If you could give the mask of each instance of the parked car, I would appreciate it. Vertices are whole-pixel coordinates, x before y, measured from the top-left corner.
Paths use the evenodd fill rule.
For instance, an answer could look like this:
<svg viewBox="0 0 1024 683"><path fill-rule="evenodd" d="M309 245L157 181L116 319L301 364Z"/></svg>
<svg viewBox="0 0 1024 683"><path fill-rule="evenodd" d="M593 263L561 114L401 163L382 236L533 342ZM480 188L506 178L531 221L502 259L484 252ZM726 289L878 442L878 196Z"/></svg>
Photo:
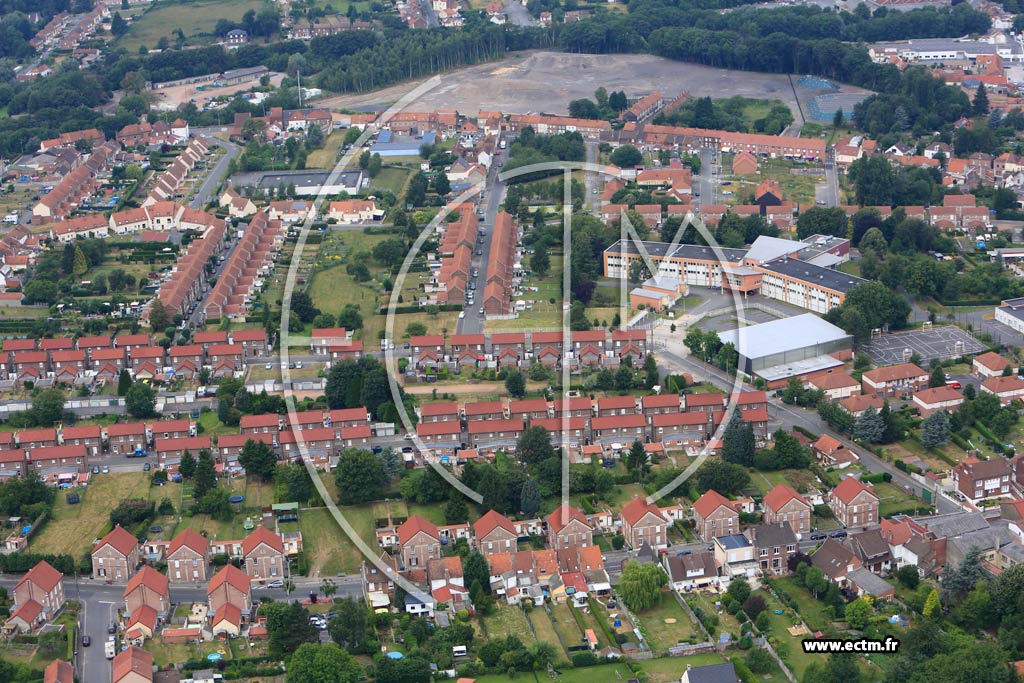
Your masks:
<svg viewBox="0 0 1024 683"><path fill-rule="evenodd" d="M813 534L809 537L811 541L819 541L827 539L827 534L820 533L818 534Z"/></svg>
<svg viewBox="0 0 1024 683"><path fill-rule="evenodd" d="M839 539L840 538L844 538L848 536L848 532L840 530L842 531L837 531L830 534L830 537Z"/></svg>
<svg viewBox="0 0 1024 683"><path fill-rule="evenodd" d="M102 468L102 473L106 474L110 472L110 470L109 466L105 465Z"/></svg>
<svg viewBox="0 0 1024 683"><path fill-rule="evenodd" d="M91 639L90 635L86 634L82 636L82 646L85 647L89 647L91 644Z"/></svg>
<svg viewBox="0 0 1024 683"><path fill-rule="evenodd" d="M276 580L267 584L267 588L281 588L285 585L284 584L282 580Z"/></svg>

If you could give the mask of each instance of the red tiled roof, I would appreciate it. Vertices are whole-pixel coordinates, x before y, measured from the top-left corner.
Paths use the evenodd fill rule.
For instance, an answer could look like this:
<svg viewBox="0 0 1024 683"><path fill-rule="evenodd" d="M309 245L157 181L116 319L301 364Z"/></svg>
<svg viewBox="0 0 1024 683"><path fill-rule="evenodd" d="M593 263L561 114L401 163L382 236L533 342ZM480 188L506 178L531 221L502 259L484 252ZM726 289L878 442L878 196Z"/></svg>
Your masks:
<svg viewBox="0 0 1024 683"><path fill-rule="evenodd" d="M887 382L910 379L927 375L928 373L915 364L911 363L903 363L895 365L887 366L879 368L863 373L862 377L876 384Z"/></svg>
<svg viewBox="0 0 1024 683"><path fill-rule="evenodd" d="M833 489L833 495L847 505L858 495L864 491L868 491L877 501L877 496L872 489L850 475L842 480L838 486Z"/></svg>
<svg viewBox="0 0 1024 683"><path fill-rule="evenodd" d="M216 612L213 617L211 624L215 627L218 623L226 621L234 626L240 626L242 617L241 610L235 605L229 602L224 602Z"/></svg>
<svg viewBox="0 0 1024 683"><path fill-rule="evenodd" d="M990 378L982 382L981 386L987 390L995 394L1001 394L1001 393L1024 389L1024 379L1017 375L1004 376Z"/></svg>
<svg viewBox="0 0 1024 683"><path fill-rule="evenodd" d="M253 552L260 544L265 544L273 550L283 554L284 547L280 536L264 526L257 526L242 542L243 555L247 556Z"/></svg>
<svg viewBox="0 0 1024 683"><path fill-rule="evenodd" d="M548 525L550 529L557 533L567 526L573 519L581 522L589 528L593 528L584 513L579 510L568 505L562 505L550 514L547 519Z"/></svg>
<svg viewBox="0 0 1024 683"><path fill-rule="evenodd" d="M635 525L639 521L648 513L653 514L663 521L663 519L657 506L641 497L635 497L621 509L621 515L625 521L631 525Z"/></svg>
<svg viewBox="0 0 1024 683"><path fill-rule="evenodd" d="M762 502L765 508L777 511L794 499L809 507L804 498L791 488L785 484L778 484L766 494Z"/></svg>
<svg viewBox="0 0 1024 683"><path fill-rule="evenodd" d="M438 530L435 525L419 515L411 515L396 531L400 543L404 545L417 534L423 532L436 540L440 539Z"/></svg>
<svg viewBox="0 0 1024 683"><path fill-rule="evenodd" d="M121 554L127 557L138 545L138 539L120 525L117 525L94 547L93 554L105 545L109 545Z"/></svg>
<svg viewBox="0 0 1024 683"><path fill-rule="evenodd" d="M153 678L153 655L139 647L130 646L125 650L118 652L113 661L113 683L119 683L131 675L138 676L151 682Z"/></svg>
<svg viewBox="0 0 1024 683"><path fill-rule="evenodd" d="M983 354L976 356L973 361L994 372L1002 372L1007 366L1016 367L1010 360L995 352L990 351Z"/></svg>
<svg viewBox="0 0 1024 683"><path fill-rule="evenodd" d="M124 595L127 596L142 585L162 595L169 595L169 580L167 576L159 572L151 566L146 565L130 579L124 591Z"/></svg>
<svg viewBox="0 0 1024 683"><path fill-rule="evenodd" d="M209 540L191 528L187 528L174 537L170 544L167 554L168 556L172 555L182 548L187 547L202 556L206 555L209 545Z"/></svg>
<svg viewBox="0 0 1024 683"><path fill-rule="evenodd" d="M515 527L512 522L508 518L492 509L490 510L473 524L474 532L478 539L484 537L496 528L500 527L508 531L514 535L516 534Z"/></svg>
<svg viewBox="0 0 1024 683"><path fill-rule="evenodd" d="M74 668L67 662L63 660L53 660L46 668L44 672L44 683L73 683L74 679Z"/></svg>
<svg viewBox="0 0 1024 683"><path fill-rule="evenodd" d="M694 510L699 513L702 517L706 518L721 506L727 506L731 511L735 509L730 501L713 489L709 489L694 503Z"/></svg>
<svg viewBox="0 0 1024 683"><path fill-rule="evenodd" d="M241 570L233 565L227 564L211 578L208 587L208 595L226 583L238 590L246 594L251 593L251 583L249 577Z"/></svg>
<svg viewBox="0 0 1024 683"><path fill-rule="evenodd" d="M63 576L63 574L45 561L40 561L27 572L15 586L15 592L23 583L30 582L45 592L49 592L59 584Z"/></svg>

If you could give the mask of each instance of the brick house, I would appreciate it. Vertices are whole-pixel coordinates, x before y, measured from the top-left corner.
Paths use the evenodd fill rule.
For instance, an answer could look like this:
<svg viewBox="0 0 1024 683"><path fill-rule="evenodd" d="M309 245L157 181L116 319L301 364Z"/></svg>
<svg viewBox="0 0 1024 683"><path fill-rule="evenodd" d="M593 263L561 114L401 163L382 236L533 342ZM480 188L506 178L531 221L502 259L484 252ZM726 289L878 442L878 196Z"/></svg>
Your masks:
<svg viewBox="0 0 1024 683"><path fill-rule="evenodd" d="M997 353L989 351L975 357L972 362L972 373L983 380L989 378L1002 376L1006 368L1010 368L1010 374L1016 374L1019 369L1018 365L1005 357Z"/></svg>
<svg viewBox="0 0 1024 683"><path fill-rule="evenodd" d="M244 572L233 565L228 564L216 573L210 580L207 591L209 612L215 614L228 604L238 610L246 618L252 611L252 592L250 579Z"/></svg>
<svg viewBox="0 0 1024 683"><path fill-rule="evenodd" d="M797 554L798 544L796 535L787 521L776 523L768 523L756 525L747 529L746 534L755 548L755 556L763 573L773 575L788 574L788 561Z"/></svg>
<svg viewBox="0 0 1024 683"><path fill-rule="evenodd" d="M195 435L195 426L187 419L175 419L171 420L161 420L154 422L149 425L153 438L172 439L186 438Z"/></svg>
<svg viewBox="0 0 1024 683"><path fill-rule="evenodd" d="M491 420L482 420L468 421L467 426L469 445L474 448L481 447L514 446L523 432L523 421L511 419L493 419Z"/></svg>
<svg viewBox="0 0 1024 683"><path fill-rule="evenodd" d="M107 364L113 365L119 372L126 367L126 352L123 347L114 348L96 349L90 352L89 364L91 368L97 369Z"/></svg>
<svg viewBox="0 0 1024 683"><path fill-rule="evenodd" d="M518 536L514 525L508 518L494 510L490 510L475 522L473 526L477 549L485 556L500 553L516 552Z"/></svg>
<svg viewBox="0 0 1024 683"><path fill-rule="evenodd" d="M33 429L16 432L15 439L19 447L26 450L47 447L58 446L57 430L43 427L43 429Z"/></svg>
<svg viewBox="0 0 1024 683"><path fill-rule="evenodd" d="M996 395L999 399L1001 404L1005 406L1016 400L1024 400L1024 379L1018 375L1014 374L1009 376L999 376L986 379L980 385L982 393L991 393Z"/></svg>
<svg viewBox="0 0 1024 683"><path fill-rule="evenodd" d="M682 411L682 400L680 395L673 393L653 395L642 396L641 400L642 412L650 421L651 416L659 414L678 413Z"/></svg>
<svg viewBox="0 0 1024 683"><path fill-rule="evenodd" d="M207 570L209 547L209 540L192 529L185 529L174 537L171 542L166 557L168 578L175 582L204 581L208 579Z"/></svg>
<svg viewBox="0 0 1024 683"><path fill-rule="evenodd" d="M464 413L467 423L474 421L487 420L501 420L505 419L505 404L501 401L489 401L485 402L474 402L466 403L464 407Z"/></svg>
<svg viewBox="0 0 1024 683"><path fill-rule="evenodd" d="M439 531L435 525L418 515L412 515L396 530L397 538L400 548L401 565L406 568L425 568L430 560L441 557L441 548Z"/></svg>
<svg viewBox="0 0 1024 683"><path fill-rule="evenodd" d="M263 526L259 526L242 541L242 546L244 561L244 570L251 579L258 580L273 580L283 578L287 575L286 570L287 566L283 543L280 536Z"/></svg>
<svg viewBox="0 0 1024 683"><path fill-rule="evenodd" d="M68 473L84 471L87 454L85 445L65 445L34 448L28 451L28 466L42 475L57 473Z"/></svg>
<svg viewBox="0 0 1024 683"><path fill-rule="evenodd" d="M169 581L168 577L150 566L146 565L130 579L123 594L127 614L131 614L143 606L147 606L155 610L160 618L166 615L170 606Z"/></svg>
<svg viewBox="0 0 1024 683"><path fill-rule="evenodd" d="M667 533L667 522L656 505L647 502L644 498L636 497L624 506L620 512L620 518L622 525L622 533L629 548L637 549L644 543L655 549L666 548L668 544Z"/></svg>
<svg viewBox="0 0 1024 683"><path fill-rule="evenodd" d="M915 364L911 363L900 364L882 367L863 373L861 382L863 393L881 397L890 397L913 393L927 388L929 379L928 373Z"/></svg>
<svg viewBox="0 0 1024 683"><path fill-rule="evenodd" d="M957 490L973 503L977 504L982 500L998 498L1011 495L1011 481L1013 477L1011 461L1001 457L997 457L990 460L979 460L970 456L966 461L954 467L952 471L954 483Z"/></svg>
<svg viewBox="0 0 1024 683"><path fill-rule="evenodd" d="M243 349L243 354L245 358L258 357L266 354L269 348L266 331L260 327L260 329L240 330L235 330L231 332L231 343L235 345L241 345Z"/></svg>
<svg viewBox="0 0 1024 683"><path fill-rule="evenodd" d="M709 488L694 504L693 511L696 531L706 542L716 537L731 535L737 533L739 529L739 515L732 502L714 490Z"/></svg>
<svg viewBox="0 0 1024 683"><path fill-rule="evenodd" d="M272 434L276 436L283 426L285 417L274 413L269 414L251 415L242 416L240 422L240 433L252 435L259 434Z"/></svg>
<svg viewBox="0 0 1024 683"><path fill-rule="evenodd" d="M547 419L549 415L549 404L545 399L518 400L509 401L509 415L511 419L525 420L532 423L533 421Z"/></svg>
<svg viewBox="0 0 1024 683"><path fill-rule="evenodd" d="M568 505L562 505L547 517L548 537L550 547L556 551L568 548L579 548L593 545L593 526L581 511Z"/></svg>
<svg viewBox="0 0 1024 683"><path fill-rule="evenodd" d="M951 386L940 386L919 391L913 394L913 404L917 409L921 417L927 417L936 412L941 411L950 412L956 410L964 401L963 395Z"/></svg>
<svg viewBox="0 0 1024 683"><path fill-rule="evenodd" d="M632 396L614 396L598 399L597 406L597 413L598 417L606 417L630 415L635 415L637 412L637 404L636 399Z"/></svg>
<svg viewBox="0 0 1024 683"><path fill-rule="evenodd" d="M106 580L125 581L134 573L140 562L140 550L137 538L118 524L102 539L96 544L91 552L92 570L93 578Z"/></svg>
<svg viewBox="0 0 1024 683"><path fill-rule="evenodd" d="M132 348L129 352L129 366L134 376L141 369L144 364L149 363L153 365L158 369L164 367L166 352L162 346L145 346Z"/></svg>
<svg viewBox="0 0 1024 683"><path fill-rule="evenodd" d="M14 613L30 603L35 603L39 605L38 611L40 623L51 621L62 608L65 601L63 582L63 574L57 570L45 561L40 561L27 572L23 576L13 588L13 604L11 612ZM29 607L29 614L37 611L34 607Z"/></svg>
<svg viewBox="0 0 1024 683"><path fill-rule="evenodd" d="M75 670L73 666L64 660L57 659L51 662L44 671L43 683L74 683L74 676Z"/></svg>
<svg viewBox="0 0 1024 683"><path fill-rule="evenodd" d="M198 457L200 450L211 449L211 437L200 436L198 437L170 438L155 438L154 443L154 448L160 465L165 466L175 465L179 462L185 451L189 451L194 457Z"/></svg>
<svg viewBox="0 0 1024 683"><path fill-rule="evenodd" d="M680 413L658 413L651 416L651 440L657 443L686 445L703 442L713 431L715 426L714 415L700 412Z"/></svg>
<svg viewBox="0 0 1024 683"><path fill-rule="evenodd" d="M453 401L448 402L443 402L427 403L423 404L418 407L419 417L419 426L425 423L444 422L458 422L460 418L460 413L458 403Z"/></svg>
<svg viewBox="0 0 1024 683"><path fill-rule="evenodd" d="M638 414L607 417L596 417L591 420L592 438L594 443L618 442L629 443L639 439L642 443L645 439L646 425L645 416Z"/></svg>
<svg viewBox="0 0 1024 683"><path fill-rule="evenodd" d="M769 524L778 524L786 521L793 531L798 534L808 533L811 528L811 521L812 507L806 499L788 486L780 483L766 494L762 502L764 513L764 523Z"/></svg>
<svg viewBox="0 0 1024 683"><path fill-rule="evenodd" d="M141 648L131 645L126 649L117 653L112 664L112 683L153 683L153 654Z"/></svg>
<svg viewBox="0 0 1024 683"><path fill-rule="evenodd" d="M461 445L462 431L461 424L457 419L448 421L419 423L416 428L416 434L423 443L431 448L453 450Z"/></svg>
<svg viewBox="0 0 1024 683"><path fill-rule="evenodd" d="M828 503L837 519L846 527L866 526L877 523L879 518L879 499L872 489L855 478L848 476L828 493Z"/></svg>
<svg viewBox="0 0 1024 683"><path fill-rule="evenodd" d="M95 456L99 455L102 445L102 433L100 427L96 425L87 426L65 427L61 429L60 435L60 439L65 446L84 446L87 450L88 455Z"/></svg>
<svg viewBox="0 0 1024 683"><path fill-rule="evenodd" d="M127 454L141 448L146 449L148 437L146 424L141 422L112 424L106 427L106 438L109 450L115 455Z"/></svg>

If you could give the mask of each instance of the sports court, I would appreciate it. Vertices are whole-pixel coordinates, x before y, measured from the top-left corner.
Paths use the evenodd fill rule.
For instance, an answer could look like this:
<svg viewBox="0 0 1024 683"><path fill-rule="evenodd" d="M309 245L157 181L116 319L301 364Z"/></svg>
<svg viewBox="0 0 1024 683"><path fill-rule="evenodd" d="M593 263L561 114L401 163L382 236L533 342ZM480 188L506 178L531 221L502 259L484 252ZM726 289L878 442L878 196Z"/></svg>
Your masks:
<svg viewBox="0 0 1024 683"><path fill-rule="evenodd" d="M962 355L983 352L987 347L960 328L950 325L903 332L890 333L875 337L869 343L862 345L861 349L870 355L876 365L887 365L905 362L916 352L926 365L933 359L941 360Z"/></svg>

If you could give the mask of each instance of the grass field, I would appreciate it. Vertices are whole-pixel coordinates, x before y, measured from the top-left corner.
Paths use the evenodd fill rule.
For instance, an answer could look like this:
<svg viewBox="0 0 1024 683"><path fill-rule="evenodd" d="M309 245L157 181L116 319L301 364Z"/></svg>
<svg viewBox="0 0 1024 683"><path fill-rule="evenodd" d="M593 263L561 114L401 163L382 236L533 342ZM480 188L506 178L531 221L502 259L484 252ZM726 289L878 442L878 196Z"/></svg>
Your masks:
<svg viewBox="0 0 1024 683"><path fill-rule="evenodd" d="M234 21L240 21L248 10L259 12L265 4L260 0L192 0L188 2L172 2L165 0L156 4L132 23L128 32L117 41L117 46L135 52L142 44L151 49L155 48L160 38L165 37L173 43L175 35L180 27L188 41L195 42L194 38L202 38L202 42L213 41L212 33L217 20L222 18Z"/></svg>
<svg viewBox="0 0 1024 683"><path fill-rule="evenodd" d="M763 495L780 483L784 483L798 491L807 489L814 484L815 480L814 474L807 470L801 470L787 469L789 470L767 471L750 470L751 478L751 484Z"/></svg>
<svg viewBox="0 0 1024 683"><path fill-rule="evenodd" d="M390 192L397 197L402 196L406 183L412 174L409 168L391 166L383 168L377 176L377 177L371 180L370 188L372 192L377 190Z"/></svg>
<svg viewBox="0 0 1024 683"><path fill-rule="evenodd" d="M554 644L558 644L561 650L560 640L550 619L546 611L541 608L536 608L526 615L535 630L537 640Z"/></svg>
<svg viewBox="0 0 1024 683"><path fill-rule="evenodd" d="M724 609L720 613L716 608L715 603L719 598L718 594L714 594L704 591L699 591L687 596L687 599L694 598L698 606L705 614L712 615L717 615L719 619L719 625L710 635L712 639L717 641L720 634L725 632L738 635L739 627L739 622Z"/></svg>
<svg viewBox="0 0 1024 683"><path fill-rule="evenodd" d="M362 555L346 534L338 525L327 508L300 510L300 528L302 532L304 548L310 563L310 576L327 576L358 573L362 559ZM347 506L339 508L361 538L369 544L371 548L375 548L373 512L371 506Z"/></svg>
<svg viewBox="0 0 1024 683"><path fill-rule="evenodd" d="M560 329L562 320L560 297L561 299L562 258L561 254L551 253L550 258L550 270L548 275L542 279L532 275L524 282L522 298L530 308L520 313L518 319L506 320L488 320L485 325L486 332L503 331L519 331L545 329ZM531 287L536 287L538 291L530 291ZM588 313L588 317L594 317Z"/></svg>
<svg viewBox="0 0 1024 683"><path fill-rule="evenodd" d="M78 557L90 549L93 541L108 522L111 509L121 500L128 498L158 499L162 497L160 490L151 491L148 480L141 472L118 474L104 474L93 476L88 487L80 491L81 503L74 505L68 505L62 492L58 492L51 519L30 544L30 552L59 554L66 553Z"/></svg>
<svg viewBox="0 0 1024 683"><path fill-rule="evenodd" d="M656 651L663 651L681 642L687 641L691 636L696 635L696 630L689 616L671 593L663 592L660 597L659 606L636 615L640 623L640 628L652 649ZM667 619L673 623L666 623Z"/></svg>
<svg viewBox="0 0 1024 683"><path fill-rule="evenodd" d="M504 605L500 605L493 614L483 619L489 639L514 635L518 637L528 647L535 639L529 623L522 608Z"/></svg>
<svg viewBox="0 0 1024 683"><path fill-rule="evenodd" d="M901 513L911 512L925 504L895 484L884 482L879 482L874 485L875 494L879 496L880 502L879 513L881 517L886 517Z"/></svg>
<svg viewBox="0 0 1024 683"><path fill-rule="evenodd" d="M825 611L825 605L814 597L798 580L792 577L783 577L776 580L778 586L797 602L799 612L809 628L816 631L823 630L829 626L831 622Z"/></svg>
<svg viewBox="0 0 1024 683"><path fill-rule="evenodd" d="M795 625L794 619L785 613L776 615L775 610L783 609L783 605L769 593L762 591L756 591L765 598L768 608L771 635L775 637L779 643L777 650L783 660L795 674L798 679L802 679L804 672L811 662L820 659L819 655L805 653L800 643L806 636L794 636L789 633L788 628Z"/></svg>
<svg viewBox="0 0 1024 683"><path fill-rule="evenodd" d="M564 603L559 605L550 604L550 615L555 628L564 644L568 647L581 644L582 643L583 635L571 611L573 608Z"/></svg>
<svg viewBox="0 0 1024 683"><path fill-rule="evenodd" d="M306 167L313 169L332 169L337 161L338 154L343 144L346 133L344 130L336 130L328 135L322 148L315 150L308 155Z"/></svg>

